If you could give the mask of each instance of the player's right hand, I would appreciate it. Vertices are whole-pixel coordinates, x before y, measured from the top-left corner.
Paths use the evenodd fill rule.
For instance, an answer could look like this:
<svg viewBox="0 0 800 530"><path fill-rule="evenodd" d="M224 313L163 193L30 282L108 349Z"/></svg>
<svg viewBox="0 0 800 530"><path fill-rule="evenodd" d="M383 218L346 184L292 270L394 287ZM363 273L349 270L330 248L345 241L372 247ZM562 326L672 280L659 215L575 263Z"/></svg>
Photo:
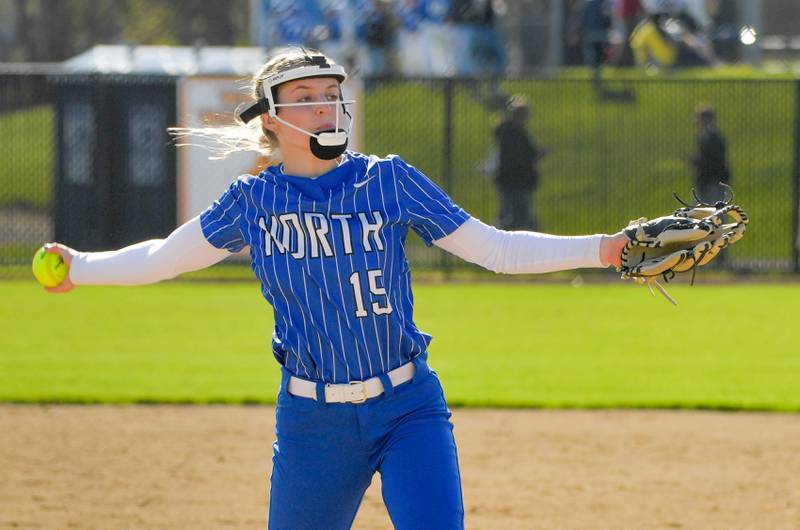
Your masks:
<svg viewBox="0 0 800 530"><path fill-rule="evenodd" d="M44 245L45 251L46 252L60 255L71 271L72 260L77 253L78 252L71 248L59 243L48 243ZM64 293L70 291L75 287L68 273L62 282L58 286L50 288L45 287L45 290L51 293Z"/></svg>

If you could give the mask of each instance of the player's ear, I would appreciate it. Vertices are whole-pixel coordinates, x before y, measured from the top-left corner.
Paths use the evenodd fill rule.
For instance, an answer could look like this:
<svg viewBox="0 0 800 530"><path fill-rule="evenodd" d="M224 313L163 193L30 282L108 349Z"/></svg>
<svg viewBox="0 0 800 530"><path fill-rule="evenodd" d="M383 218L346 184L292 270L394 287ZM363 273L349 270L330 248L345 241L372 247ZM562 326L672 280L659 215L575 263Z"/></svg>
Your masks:
<svg viewBox="0 0 800 530"><path fill-rule="evenodd" d="M270 131L274 132L276 124L276 120L267 114L262 114L261 116L262 124L263 128Z"/></svg>

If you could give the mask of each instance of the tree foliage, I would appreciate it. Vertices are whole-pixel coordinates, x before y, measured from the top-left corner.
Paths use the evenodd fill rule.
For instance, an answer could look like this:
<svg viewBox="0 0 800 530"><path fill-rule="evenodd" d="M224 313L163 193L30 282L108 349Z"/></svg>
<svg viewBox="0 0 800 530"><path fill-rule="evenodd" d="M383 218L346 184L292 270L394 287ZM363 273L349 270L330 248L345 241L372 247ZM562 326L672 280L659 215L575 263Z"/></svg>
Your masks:
<svg viewBox="0 0 800 530"><path fill-rule="evenodd" d="M74 56L98 44L138 44L194 45L200 43L208 45L244 45L249 43L249 0L202 1L197 0L7 0L2 12L8 15L5 22L0 23L0 33L6 36L0 47L0 61L32 61L55 62Z"/></svg>

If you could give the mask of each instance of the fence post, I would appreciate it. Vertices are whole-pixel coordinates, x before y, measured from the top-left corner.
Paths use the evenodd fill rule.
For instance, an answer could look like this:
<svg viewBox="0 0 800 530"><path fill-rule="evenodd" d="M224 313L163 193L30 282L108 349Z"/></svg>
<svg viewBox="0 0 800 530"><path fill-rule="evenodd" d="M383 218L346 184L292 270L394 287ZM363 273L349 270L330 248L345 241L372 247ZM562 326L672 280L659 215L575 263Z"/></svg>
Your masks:
<svg viewBox="0 0 800 530"><path fill-rule="evenodd" d="M792 178L793 188L793 201L792 210L793 214L792 218L793 222L792 234L793 262L793 272L800 272L800 79L795 80L795 123L793 145L793 174Z"/></svg>
<svg viewBox="0 0 800 530"><path fill-rule="evenodd" d="M444 188L447 193L452 195L453 191L452 186L453 182L453 105L454 81L448 78L444 81L443 90L444 104L443 155L443 172ZM446 252L440 250L441 256L441 265L445 278L449 278L451 271L451 263L449 257Z"/></svg>

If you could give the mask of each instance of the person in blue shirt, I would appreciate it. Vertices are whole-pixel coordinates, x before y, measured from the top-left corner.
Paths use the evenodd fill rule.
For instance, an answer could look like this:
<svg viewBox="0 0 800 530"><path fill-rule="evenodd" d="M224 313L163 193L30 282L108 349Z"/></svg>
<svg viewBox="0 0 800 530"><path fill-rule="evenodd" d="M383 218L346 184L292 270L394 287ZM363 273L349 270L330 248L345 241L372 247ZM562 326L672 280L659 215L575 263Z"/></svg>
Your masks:
<svg viewBox="0 0 800 530"><path fill-rule="evenodd" d="M156 282L216 263L246 248L263 296L273 309L272 351L283 373L277 400L268 523L272 529L348 529L375 472L382 474L382 495L393 523L399 529L463 529L464 515L457 450L449 411L439 379L426 360L432 337L417 326L405 243L410 229L427 243L500 273L522 273L618 265L624 234L565 237L529 232L503 232L469 215L426 175L397 155L382 157L347 150L351 102L342 99L341 85L347 77L343 68L317 52L297 50L272 58L254 78L253 103L239 114L239 141L232 142L233 130L180 130L176 133L215 135L233 149L256 149L277 162L256 175L241 175L208 209L167 236L110 252L79 252L56 242L46 245L47 251L61 255L70 266L69 277L51 292L66 292L81 284L137 285Z"/></svg>

